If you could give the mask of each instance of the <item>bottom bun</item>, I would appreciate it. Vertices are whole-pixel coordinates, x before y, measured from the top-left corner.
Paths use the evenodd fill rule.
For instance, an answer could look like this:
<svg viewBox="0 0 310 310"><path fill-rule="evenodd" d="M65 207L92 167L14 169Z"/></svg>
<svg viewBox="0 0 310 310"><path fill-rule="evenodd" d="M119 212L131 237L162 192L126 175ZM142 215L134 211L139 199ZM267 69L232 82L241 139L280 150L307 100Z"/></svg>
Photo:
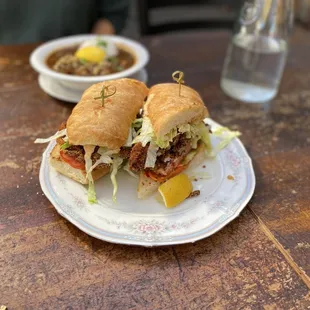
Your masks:
<svg viewBox="0 0 310 310"><path fill-rule="evenodd" d="M60 155L60 146L57 144L53 149L50 155L50 159L49 160L52 167L59 172L64 175L82 184L88 184L88 179L86 178L86 174L85 170L74 168L67 163L63 161ZM93 179L96 180L107 174L110 170L109 166L104 168L95 170L92 173Z"/></svg>
<svg viewBox="0 0 310 310"><path fill-rule="evenodd" d="M148 177L142 172L139 177L138 192L138 197L139 199L143 199L148 197L156 192L161 183L152 179ZM201 164L206 159L205 150L204 146L200 146L198 151L186 169L193 169Z"/></svg>
<svg viewBox="0 0 310 310"><path fill-rule="evenodd" d="M156 192L161 183L154 180L146 176L144 172L141 172L139 178L138 191L137 191L139 200L140 199L142 199L146 198Z"/></svg>
<svg viewBox="0 0 310 310"><path fill-rule="evenodd" d="M205 161L206 157L206 154L204 145L200 145L197 153L194 157L190 162L187 168L187 170L189 169L193 169L195 168Z"/></svg>

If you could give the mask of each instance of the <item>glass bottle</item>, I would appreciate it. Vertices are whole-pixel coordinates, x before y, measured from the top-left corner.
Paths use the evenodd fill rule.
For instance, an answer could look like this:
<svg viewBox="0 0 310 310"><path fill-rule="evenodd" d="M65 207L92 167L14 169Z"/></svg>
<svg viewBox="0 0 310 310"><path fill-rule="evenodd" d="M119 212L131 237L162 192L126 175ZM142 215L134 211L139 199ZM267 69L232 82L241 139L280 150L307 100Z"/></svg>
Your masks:
<svg viewBox="0 0 310 310"><path fill-rule="evenodd" d="M221 79L221 87L224 92L234 98L247 102L265 102L274 98L277 93L286 62L288 49L288 41L293 25L293 12L294 4L293 0L253 0L251 1L245 1L241 9L232 40L228 49L224 63Z"/></svg>

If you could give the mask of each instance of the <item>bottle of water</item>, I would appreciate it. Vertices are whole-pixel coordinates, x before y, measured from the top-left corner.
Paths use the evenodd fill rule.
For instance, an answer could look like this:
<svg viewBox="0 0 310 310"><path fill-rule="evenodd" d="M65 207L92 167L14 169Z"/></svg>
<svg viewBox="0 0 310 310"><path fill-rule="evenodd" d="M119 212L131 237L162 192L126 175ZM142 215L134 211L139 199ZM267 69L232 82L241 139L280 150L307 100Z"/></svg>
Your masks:
<svg viewBox="0 0 310 310"><path fill-rule="evenodd" d="M282 76L286 61L288 48L287 41L293 25L293 0L254 0L245 2L238 21L238 26L228 49L223 68L221 80L221 87L225 93L237 99L247 102L265 102L274 98L277 93Z"/></svg>

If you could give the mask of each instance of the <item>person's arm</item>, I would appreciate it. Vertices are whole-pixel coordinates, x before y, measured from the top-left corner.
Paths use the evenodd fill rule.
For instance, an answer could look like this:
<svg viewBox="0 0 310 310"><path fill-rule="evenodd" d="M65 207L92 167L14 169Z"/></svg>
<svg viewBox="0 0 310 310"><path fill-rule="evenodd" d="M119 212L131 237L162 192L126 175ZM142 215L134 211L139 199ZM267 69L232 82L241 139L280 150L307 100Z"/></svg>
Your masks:
<svg viewBox="0 0 310 310"><path fill-rule="evenodd" d="M97 15L98 19L93 27L92 32L98 34L108 34L119 33L124 28L128 15L130 0L97 0Z"/></svg>

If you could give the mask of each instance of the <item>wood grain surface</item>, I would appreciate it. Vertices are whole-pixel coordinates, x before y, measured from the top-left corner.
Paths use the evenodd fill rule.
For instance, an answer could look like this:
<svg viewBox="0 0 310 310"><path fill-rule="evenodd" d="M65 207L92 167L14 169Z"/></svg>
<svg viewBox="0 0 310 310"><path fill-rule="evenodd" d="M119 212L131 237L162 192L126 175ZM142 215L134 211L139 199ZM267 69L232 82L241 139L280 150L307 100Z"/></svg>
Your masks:
<svg viewBox="0 0 310 310"><path fill-rule="evenodd" d="M151 59L148 69L150 85L171 80L171 73L177 69L185 71L185 82L200 92L208 107L213 119L243 133L241 138L253 160L257 179L257 187L253 198L241 216L211 237L193 244L156 248L141 248L110 244L88 236L60 217L41 191L38 178L41 155L45 145L33 145L34 138L51 135L62 121L68 117L73 105L49 97L38 86L37 75L30 67L28 58L35 45L0 47L0 140L2 144L0 155L0 303L11 309L310 309L310 303L310 57L310 41L308 32L298 29L292 38L290 54L279 94L272 102L261 105L241 103L224 95L219 86L221 70L230 35L225 32L200 32L152 37L143 41L151 52Z"/></svg>

